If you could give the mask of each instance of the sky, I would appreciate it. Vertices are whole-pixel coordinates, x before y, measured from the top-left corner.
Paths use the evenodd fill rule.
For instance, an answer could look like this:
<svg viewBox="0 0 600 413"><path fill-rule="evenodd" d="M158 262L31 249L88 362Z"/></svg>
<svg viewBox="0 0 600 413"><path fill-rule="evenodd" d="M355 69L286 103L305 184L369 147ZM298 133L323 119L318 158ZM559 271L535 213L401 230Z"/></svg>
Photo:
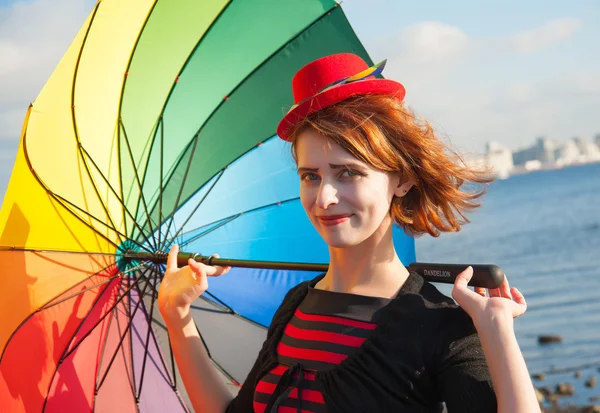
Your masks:
<svg viewBox="0 0 600 413"><path fill-rule="evenodd" d="M394 0L343 0L342 6L351 24L374 61L388 60L383 76L400 81L407 90L406 103L420 117L430 121L439 134L461 152L483 153L487 141L497 141L513 149L529 146L538 135L561 141L577 136L592 139L600 130L600 4L597 0L532 0L525 2L513 0L489 0L484 2L471 0L409 2ZM34 100L95 4L92 0L0 0L0 200L4 194L16 152L23 119L29 104Z"/></svg>

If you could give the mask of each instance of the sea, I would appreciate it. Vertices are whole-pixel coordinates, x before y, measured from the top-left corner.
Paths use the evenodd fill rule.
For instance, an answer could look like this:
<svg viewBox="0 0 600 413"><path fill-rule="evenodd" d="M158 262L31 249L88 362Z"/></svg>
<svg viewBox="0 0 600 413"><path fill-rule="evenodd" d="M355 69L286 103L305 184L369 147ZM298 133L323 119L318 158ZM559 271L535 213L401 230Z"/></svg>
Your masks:
<svg viewBox="0 0 600 413"><path fill-rule="evenodd" d="M471 222L457 233L446 233L437 238L424 235L416 240L417 261L424 262L482 264L494 264L503 268L511 286L517 287L525 296L528 306L527 313L515 320L516 335L531 375L545 373L545 380L534 380L534 386L555 388L558 383L571 383L575 389L574 396L560 398L560 405L587 405L600 395L600 162L551 170L541 170L496 181L489 185L480 208L467 216ZM542 345L537 342L540 335L557 335L562 337L562 342ZM435 284L444 294L451 295L451 285ZM587 388L585 382L593 376L599 380L595 388Z"/></svg>

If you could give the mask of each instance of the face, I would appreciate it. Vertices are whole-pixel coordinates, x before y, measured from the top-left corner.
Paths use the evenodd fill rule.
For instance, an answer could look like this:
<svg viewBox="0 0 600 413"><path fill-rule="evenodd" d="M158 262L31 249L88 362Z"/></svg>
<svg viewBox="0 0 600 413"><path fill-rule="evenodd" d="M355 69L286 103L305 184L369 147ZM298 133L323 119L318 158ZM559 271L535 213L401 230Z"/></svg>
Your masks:
<svg viewBox="0 0 600 413"><path fill-rule="evenodd" d="M309 218L317 230L330 247L345 248L359 245L374 236L380 235L388 229L392 222L389 210L394 195L402 196L405 187L401 185L399 175L377 170L357 159L337 144L329 143L315 131L308 129L299 136L296 143L301 202Z"/></svg>

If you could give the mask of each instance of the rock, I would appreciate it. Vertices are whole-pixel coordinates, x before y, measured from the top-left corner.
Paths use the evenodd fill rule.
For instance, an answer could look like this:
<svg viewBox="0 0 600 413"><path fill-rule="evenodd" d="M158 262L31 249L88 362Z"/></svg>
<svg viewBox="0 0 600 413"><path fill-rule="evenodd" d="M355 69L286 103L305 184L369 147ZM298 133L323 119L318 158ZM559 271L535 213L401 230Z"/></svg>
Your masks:
<svg viewBox="0 0 600 413"><path fill-rule="evenodd" d="M542 404L545 400L544 392L543 394L539 389L535 388L536 397L538 401L538 403Z"/></svg>
<svg viewBox="0 0 600 413"><path fill-rule="evenodd" d="M593 402L600 401L600 396L590 396L589 399L589 401L593 403Z"/></svg>
<svg viewBox="0 0 600 413"><path fill-rule="evenodd" d="M597 382L597 380L595 376L591 376L585 383L585 386L589 388L593 388L596 386Z"/></svg>
<svg viewBox="0 0 600 413"><path fill-rule="evenodd" d="M553 391L551 387L547 386L537 389L548 399L551 396L553 395Z"/></svg>
<svg viewBox="0 0 600 413"><path fill-rule="evenodd" d="M555 392L557 395L564 396L571 396L574 394L575 390L573 385L569 383L558 383L556 387Z"/></svg>
<svg viewBox="0 0 600 413"><path fill-rule="evenodd" d="M574 375L575 378L579 378L583 377L583 373L581 371L577 371Z"/></svg>
<svg viewBox="0 0 600 413"><path fill-rule="evenodd" d="M542 335L538 336L538 343L541 344L546 344L551 343L562 342L563 339L562 336L556 335Z"/></svg>
<svg viewBox="0 0 600 413"><path fill-rule="evenodd" d="M542 373L535 374L531 377L536 380L541 381L545 380L546 376L546 373L542 372Z"/></svg>
<svg viewBox="0 0 600 413"><path fill-rule="evenodd" d="M600 405L592 405L594 406L590 406L584 411L587 413L600 413Z"/></svg>

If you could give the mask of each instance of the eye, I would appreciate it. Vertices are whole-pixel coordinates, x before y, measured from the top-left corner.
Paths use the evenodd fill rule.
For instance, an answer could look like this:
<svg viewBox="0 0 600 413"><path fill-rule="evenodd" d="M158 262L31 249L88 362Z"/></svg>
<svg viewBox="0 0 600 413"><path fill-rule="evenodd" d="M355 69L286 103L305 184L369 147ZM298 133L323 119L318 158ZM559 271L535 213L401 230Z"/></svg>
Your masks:
<svg viewBox="0 0 600 413"><path fill-rule="evenodd" d="M364 176L364 174L356 170L348 169L344 170L341 174L345 174L350 177L360 176Z"/></svg>
<svg viewBox="0 0 600 413"><path fill-rule="evenodd" d="M301 175L301 180L304 181L314 181L318 179L320 177L316 174L311 172L309 172Z"/></svg>

